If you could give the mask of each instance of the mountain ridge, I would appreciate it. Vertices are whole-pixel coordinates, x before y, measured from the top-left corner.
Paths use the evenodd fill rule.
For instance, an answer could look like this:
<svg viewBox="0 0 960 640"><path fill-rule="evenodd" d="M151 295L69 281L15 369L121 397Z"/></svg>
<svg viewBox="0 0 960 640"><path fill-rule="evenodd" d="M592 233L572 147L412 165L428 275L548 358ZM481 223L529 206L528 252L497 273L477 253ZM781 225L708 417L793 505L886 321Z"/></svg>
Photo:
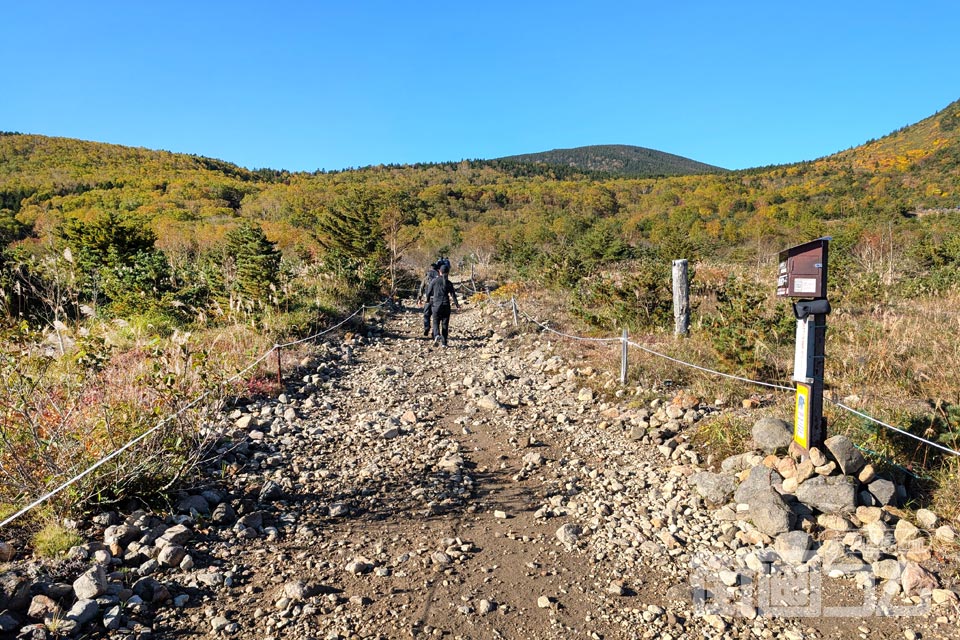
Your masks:
<svg viewBox="0 0 960 640"><path fill-rule="evenodd" d="M565 166L589 172L605 173L625 177L675 176L725 172L729 170L677 155L644 147L621 144L604 144L567 148L560 148L542 152L512 155L494 159L500 161L506 161Z"/></svg>

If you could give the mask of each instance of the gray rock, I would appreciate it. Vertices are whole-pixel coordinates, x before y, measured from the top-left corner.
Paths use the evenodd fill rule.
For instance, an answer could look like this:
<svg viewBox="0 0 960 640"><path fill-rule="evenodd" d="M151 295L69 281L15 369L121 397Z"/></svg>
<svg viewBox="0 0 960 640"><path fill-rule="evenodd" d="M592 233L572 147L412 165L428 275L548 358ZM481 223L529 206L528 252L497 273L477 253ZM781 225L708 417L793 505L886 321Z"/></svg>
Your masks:
<svg viewBox="0 0 960 640"><path fill-rule="evenodd" d="M182 546L171 544L163 547L157 556L156 560L161 566L174 567L179 566L180 562L186 557L186 549Z"/></svg>
<svg viewBox="0 0 960 640"><path fill-rule="evenodd" d="M841 472L845 475L857 475L866 463L865 458L848 437L843 435L836 435L825 440L824 445L839 465Z"/></svg>
<svg viewBox="0 0 960 640"><path fill-rule="evenodd" d="M895 559L885 559L872 563L871 567L875 576L883 580L899 580L901 575L902 569L900 562Z"/></svg>
<svg viewBox="0 0 960 640"><path fill-rule="evenodd" d="M245 515L240 518L234 528L242 529L246 528L250 528L260 531L263 526L263 511L256 511Z"/></svg>
<svg viewBox="0 0 960 640"><path fill-rule="evenodd" d="M86 599L81 599L76 602L66 614L66 619L76 622L79 627L95 619L100 610L98 603L94 600Z"/></svg>
<svg viewBox="0 0 960 640"><path fill-rule="evenodd" d="M140 597L144 602L148 603L157 604L165 602L171 599L169 591L162 583L151 577L143 577L135 582L132 587L134 594Z"/></svg>
<svg viewBox="0 0 960 640"><path fill-rule="evenodd" d="M775 490L782 485L783 479L778 472L762 465L759 465L752 468L747 478L735 491L734 498L738 503L750 503L752 497L759 493L765 493L769 490Z"/></svg>
<svg viewBox="0 0 960 640"><path fill-rule="evenodd" d="M172 544L175 545L182 545L189 541L193 534L189 528L182 524L170 527L157 539L156 546L160 547Z"/></svg>
<svg viewBox="0 0 960 640"><path fill-rule="evenodd" d="M694 474L690 476L689 480L696 487L697 491L708 503L716 505L726 504L734 494L736 483L734 476L727 474L703 471Z"/></svg>
<svg viewBox="0 0 960 640"><path fill-rule="evenodd" d="M491 601L487 599L481 599L478 605L477 612L481 615L485 615L495 611L497 606L496 602Z"/></svg>
<svg viewBox="0 0 960 640"><path fill-rule="evenodd" d="M258 426L258 419L254 415L250 414L246 414L238 419L235 423L236 427L241 430L245 430L254 427Z"/></svg>
<svg viewBox="0 0 960 640"><path fill-rule="evenodd" d="M450 473L456 473L461 470L464 464L464 461L461 455L457 454L451 454L443 457L441 460L437 462L437 467L441 470Z"/></svg>
<svg viewBox="0 0 960 640"><path fill-rule="evenodd" d="M871 544L877 547L883 548L888 546L893 543L893 535L887 524L878 519L863 526L861 530Z"/></svg>
<svg viewBox="0 0 960 640"><path fill-rule="evenodd" d="M847 552L845 545L840 541L832 539L828 539L821 544L816 553L822 560L824 566L828 568L838 561L842 561Z"/></svg>
<svg viewBox="0 0 960 640"><path fill-rule="evenodd" d="M108 546L118 546L122 548L141 537L143 532L141 528L132 524L121 524L108 527L104 532L104 544Z"/></svg>
<svg viewBox="0 0 960 640"><path fill-rule="evenodd" d="M816 476L799 485L796 494L797 499L804 504L825 513L852 514L856 508L856 480L848 476Z"/></svg>
<svg viewBox="0 0 960 640"><path fill-rule="evenodd" d="M213 511L211 520L216 524L223 525L232 525L236 520L236 513L233 507L229 503L221 502Z"/></svg>
<svg viewBox="0 0 960 640"><path fill-rule="evenodd" d="M200 495L191 495L181 499L176 506L177 510L181 513L191 514L196 513L203 516L209 516L211 513L210 505L206 499Z"/></svg>
<svg viewBox="0 0 960 640"><path fill-rule="evenodd" d="M62 617L62 609L59 604L50 597L42 594L33 597L27 612L28 617L35 620L43 620L46 616Z"/></svg>
<svg viewBox="0 0 960 640"><path fill-rule="evenodd" d="M529 466L537 467L541 466L545 463L545 459L543 455L539 452L531 452L524 455L522 459L523 464Z"/></svg>
<svg viewBox="0 0 960 640"><path fill-rule="evenodd" d="M397 438L400 434L400 430L396 427L390 427L383 432L381 436L384 440L392 440Z"/></svg>
<svg viewBox="0 0 960 640"><path fill-rule="evenodd" d="M8 562L14 558L15 552L13 546L8 543L4 541L0 541L0 562Z"/></svg>
<svg viewBox="0 0 960 640"><path fill-rule="evenodd" d="M749 518L760 532L772 537L787 532L793 527L796 516L778 492L772 488L766 488L751 495L747 503L749 507Z"/></svg>
<svg viewBox="0 0 960 640"><path fill-rule="evenodd" d="M810 552L811 544L810 536L806 532L797 530L798 531L788 531L777 536L774 541L774 549L785 562L792 565L798 565L803 563L810 559L814 554Z"/></svg>
<svg viewBox="0 0 960 640"><path fill-rule="evenodd" d="M648 435L648 429L640 424L632 426L628 437L632 440L637 441L641 440Z"/></svg>
<svg viewBox="0 0 960 640"><path fill-rule="evenodd" d="M211 627L214 632L219 632L223 631L231 624L229 620L224 616L220 615L215 617L211 621Z"/></svg>
<svg viewBox="0 0 960 640"><path fill-rule="evenodd" d="M897 522L894 533L894 537L896 542L901 545L914 540L919 537L920 533L919 529L915 525L904 519L902 519Z"/></svg>
<svg viewBox="0 0 960 640"><path fill-rule="evenodd" d="M73 583L73 588L77 598L80 600L91 600L105 593L107 586L106 576L103 567L99 565L95 565L76 579Z"/></svg>
<svg viewBox="0 0 960 640"><path fill-rule="evenodd" d="M575 546L582 532L582 528L578 525L570 523L567 523L558 528L555 534L558 540L563 544L569 547Z"/></svg>
<svg viewBox="0 0 960 640"><path fill-rule="evenodd" d="M753 439L757 446L767 453L773 453L780 449L783 449L789 446L793 439L793 434L790 424L780 419L767 417L759 420L753 426L752 431Z"/></svg>
<svg viewBox="0 0 960 640"><path fill-rule="evenodd" d="M309 591L306 584L301 581L293 581L285 584L283 590L284 595L288 598L295 601L301 601L307 598Z"/></svg>
<svg viewBox="0 0 960 640"><path fill-rule="evenodd" d="M748 468L751 466L748 459L750 454L744 453L743 453L730 456L721 462L721 471L726 472L739 472Z"/></svg>
<svg viewBox="0 0 960 640"><path fill-rule="evenodd" d="M492 395L487 395L482 397L477 400L477 406L484 410L491 411L498 409L500 405L499 401Z"/></svg>
<svg viewBox="0 0 960 640"><path fill-rule="evenodd" d="M137 572L142 576L147 576L152 574L156 572L159 568L160 564L156 559L149 559L138 566Z"/></svg>
<svg viewBox="0 0 960 640"><path fill-rule="evenodd" d="M357 575L370 573L373 569L373 565L368 562L356 559L354 559L347 563L347 564L344 568L347 572Z"/></svg>
<svg viewBox="0 0 960 640"><path fill-rule="evenodd" d="M108 630L116 630L121 626L122 618L120 605L115 605L106 611L103 618L103 625Z"/></svg>
<svg viewBox="0 0 960 640"><path fill-rule="evenodd" d="M282 499L284 496L284 490L278 483L272 480L267 480L263 485L259 497L259 502L270 502Z"/></svg>
<svg viewBox="0 0 960 640"><path fill-rule="evenodd" d="M889 480L880 478L875 480L868 485L868 491L876 500L880 506L891 505L895 505L897 493L895 483Z"/></svg>

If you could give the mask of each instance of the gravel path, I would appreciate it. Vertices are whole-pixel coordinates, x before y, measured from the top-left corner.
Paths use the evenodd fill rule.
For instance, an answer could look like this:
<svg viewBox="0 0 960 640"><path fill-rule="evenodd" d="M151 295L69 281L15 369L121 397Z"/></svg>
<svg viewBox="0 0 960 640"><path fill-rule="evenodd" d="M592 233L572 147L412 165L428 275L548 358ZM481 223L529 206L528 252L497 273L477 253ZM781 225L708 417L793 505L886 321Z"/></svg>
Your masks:
<svg viewBox="0 0 960 640"><path fill-rule="evenodd" d="M186 538L157 544L160 550L129 561L142 547L125 539L112 547L114 564L139 564L141 579L133 588L144 611L119 610L111 635L116 637L351 638L749 638L956 637L957 606L941 588L943 604L923 607L898 597L901 616L878 615L883 606L863 607L877 588L864 588L849 577L830 578L814 564L792 569L780 563L768 537L706 505L688 478L702 469L701 456L685 439L692 426L718 411L684 395L645 405L618 388L610 373L597 372L571 354L561 355L547 335L515 332L507 314L494 307L469 306L452 317L450 347L436 347L420 334L420 315L412 308L390 316L368 336L333 340L320 346L279 401L242 406L223 418L231 439L206 491L182 495L178 516L162 524L149 514L110 514L94 522L107 544L127 526L168 536L180 520ZM101 632L105 626L106 601L95 615ZM112 577L102 579L107 594Z"/></svg>

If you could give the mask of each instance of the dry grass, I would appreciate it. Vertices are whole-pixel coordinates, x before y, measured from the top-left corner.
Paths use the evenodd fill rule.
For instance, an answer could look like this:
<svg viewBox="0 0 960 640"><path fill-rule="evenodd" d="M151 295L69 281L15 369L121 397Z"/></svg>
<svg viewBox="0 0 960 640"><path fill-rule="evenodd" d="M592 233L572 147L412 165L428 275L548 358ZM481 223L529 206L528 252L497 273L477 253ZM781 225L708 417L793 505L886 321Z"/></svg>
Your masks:
<svg viewBox="0 0 960 640"><path fill-rule="evenodd" d="M834 312L828 317L825 379L827 400L842 401L877 419L935 440L949 421L958 418L951 408L960 405L960 291L950 295L846 307L842 301L833 303ZM827 401L825 409L830 433L847 433L859 443L919 475L933 477L932 490L926 498L945 517L960 518L960 496L955 492L958 460L853 415ZM793 413L793 394L703 372L631 347L629 352L630 384L662 391L682 386L708 402L717 401L736 408L744 398L758 398L788 420ZM630 340L668 357L731 374L737 374L717 357L708 332L696 318L714 307L716 288L722 286L724 275L741 268L729 265L697 265L698 287L694 287L694 310L690 336L674 337L671 326L631 335ZM591 328L569 315L569 295L515 283L502 288L515 296L521 311L562 332L585 337L619 337L616 331ZM620 368L620 345L579 342L542 333L543 337L560 345L577 360L618 376ZM793 336L781 344L758 345L767 373L762 381L792 387ZM722 450L727 446L716 434L725 424L698 436ZM770 269L759 268L748 274L763 285ZM771 283L768 305L776 304ZM957 449L959 438L944 443ZM528 323L523 331L541 330Z"/></svg>

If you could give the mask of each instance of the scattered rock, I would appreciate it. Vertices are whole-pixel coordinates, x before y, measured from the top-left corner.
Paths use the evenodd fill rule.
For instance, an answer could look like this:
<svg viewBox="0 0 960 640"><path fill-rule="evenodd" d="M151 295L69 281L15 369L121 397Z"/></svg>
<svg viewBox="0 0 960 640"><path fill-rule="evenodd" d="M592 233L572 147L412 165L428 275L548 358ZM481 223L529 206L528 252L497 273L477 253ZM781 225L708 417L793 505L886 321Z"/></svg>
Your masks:
<svg viewBox="0 0 960 640"><path fill-rule="evenodd" d="M846 435L836 435L825 440L824 445L837 463L843 475L857 475L863 468L866 463L866 460L854 443Z"/></svg>
<svg viewBox="0 0 960 640"><path fill-rule="evenodd" d="M856 480L847 476L835 476L831 477L819 476L810 479L800 485L795 495L799 501L824 513L853 514L856 508Z"/></svg>
<svg viewBox="0 0 960 640"><path fill-rule="evenodd" d="M556 536L559 541L567 547L571 547L575 546L582 532L582 528L578 525L570 523L567 523L558 528L556 532Z"/></svg>
<svg viewBox="0 0 960 640"><path fill-rule="evenodd" d="M904 564L901 574L901 584L904 594L908 596L921 593L927 590L932 590L940 586L935 576L918 565L917 563L908 561Z"/></svg>
<svg viewBox="0 0 960 640"><path fill-rule="evenodd" d="M709 503L715 505L719 505L728 502L733 495L736 487L736 483L733 475L722 473L714 473L706 471L702 471L694 474L689 477L689 481L695 486L699 494Z"/></svg>
<svg viewBox="0 0 960 640"><path fill-rule="evenodd" d="M757 446L767 453L773 453L779 450L786 449L793 440L793 435L791 425L780 418L762 418L753 425L752 432L753 439Z"/></svg>

